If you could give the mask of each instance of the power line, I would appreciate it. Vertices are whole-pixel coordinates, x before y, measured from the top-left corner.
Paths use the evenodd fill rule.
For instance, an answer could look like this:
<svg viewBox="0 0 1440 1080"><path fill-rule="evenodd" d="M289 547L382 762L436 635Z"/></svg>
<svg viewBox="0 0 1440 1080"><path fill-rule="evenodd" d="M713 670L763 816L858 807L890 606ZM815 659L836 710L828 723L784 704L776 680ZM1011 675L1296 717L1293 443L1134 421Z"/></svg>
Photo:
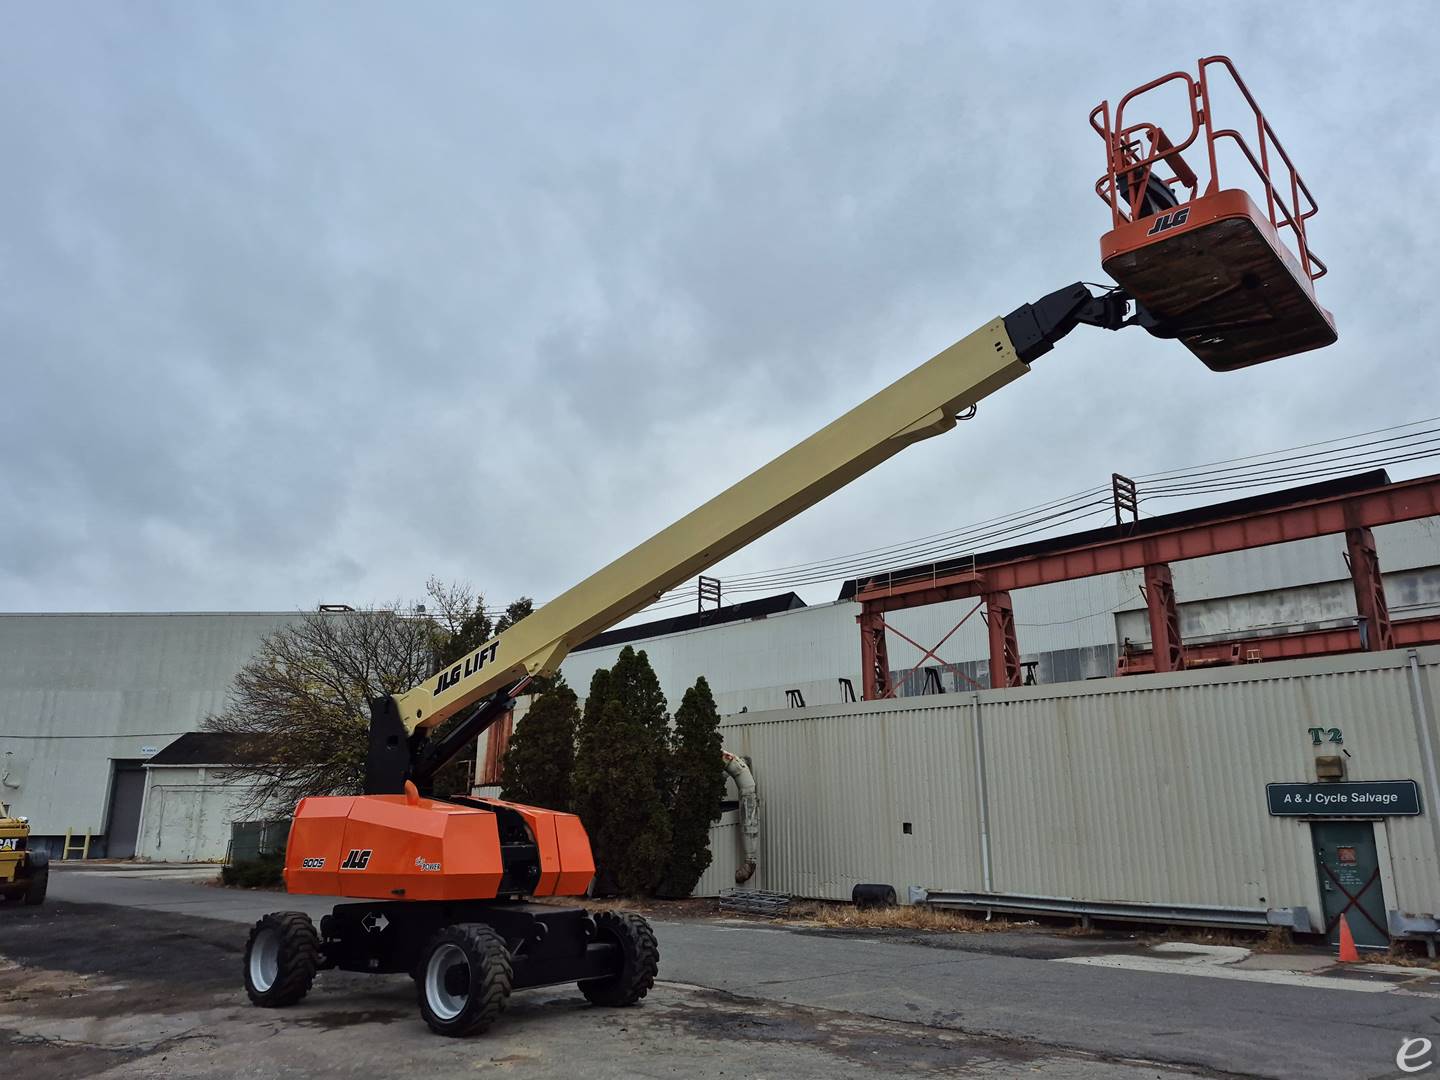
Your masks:
<svg viewBox="0 0 1440 1080"><path fill-rule="evenodd" d="M1138 475L1133 479L1141 480L1162 478L1173 472L1191 473L1214 466L1272 456L1350 440L1421 425L1440 422L1440 416L1436 416L1392 426L1276 450L1189 466L1177 469Z"/></svg>
<svg viewBox="0 0 1440 1080"><path fill-rule="evenodd" d="M1141 500L1178 498L1191 495L1246 490L1338 475L1370 468L1440 457L1440 426L1417 431L1412 429L1440 422L1440 416L1282 449L1209 462L1201 465L1141 475L1157 484L1141 489ZM1063 526L1069 527L1104 513L1111 507L1108 487L1096 487L957 529L943 531L907 541L818 560L747 573L724 579L726 595L790 589L842 579L880 575L901 565L935 561L976 551L982 544L1014 543ZM662 611L695 603L692 582L670 590L645 610Z"/></svg>

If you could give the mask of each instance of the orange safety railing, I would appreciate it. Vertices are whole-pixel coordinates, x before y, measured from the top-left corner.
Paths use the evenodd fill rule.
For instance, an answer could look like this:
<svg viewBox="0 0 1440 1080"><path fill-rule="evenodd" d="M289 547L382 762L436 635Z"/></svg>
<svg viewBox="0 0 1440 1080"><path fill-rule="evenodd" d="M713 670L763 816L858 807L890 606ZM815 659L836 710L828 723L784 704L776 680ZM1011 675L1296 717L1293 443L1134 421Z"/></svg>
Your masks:
<svg viewBox="0 0 1440 1080"><path fill-rule="evenodd" d="M1107 173L1096 182L1096 192L1111 208L1115 228L1138 217L1153 179L1168 188L1180 204L1220 191L1216 146L1226 139L1239 148L1263 184L1267 214L1278 235L1288 228L1302 267L1312 283L1328 272L1324 263L1310 250L1305 223L1317 213L1316 201L1228 56L1214 56L1200 59L1198 79L1184 72L1170 72L1131 91L1119 100L1112 116L1108 99L1090 112L1090 124L1107 144ZM1183 83L1190 114L1190 130L1177 142L1155 124L1145 120L1126 125L1125 112L1138 99L1173 81ZM1217 127L1211 106L1211 69L1223 78L1228 76L1251 109L1259 154L1236 127ZM1195 144L1203 145L1209 174L1205 187L1181 154ZM1154 170L1163 161L1173 175L1162 178Z"/></svg>

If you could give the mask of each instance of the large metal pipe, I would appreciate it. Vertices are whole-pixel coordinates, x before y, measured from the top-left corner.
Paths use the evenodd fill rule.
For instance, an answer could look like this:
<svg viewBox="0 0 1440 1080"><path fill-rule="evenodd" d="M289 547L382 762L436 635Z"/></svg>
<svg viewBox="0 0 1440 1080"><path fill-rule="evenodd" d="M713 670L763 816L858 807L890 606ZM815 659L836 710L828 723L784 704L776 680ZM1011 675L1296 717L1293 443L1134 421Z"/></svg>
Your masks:
<svg viewBox="0 0 1440 1080"><path fill-rule="evenodd" d="M1407 651L1406 662L1412 705L1412 714L1421 751L1428 798L1433 808L1430 812L1432 840L1435 844L1437 855L1440 855L1440 814L1440 769L1437 765L1436 751L1432 735L1431 713L1426 698L1426 689L1421 675L1419 654L1414 648Z"/></svg>
<svg viewBox="0 0 1440 1080"><path fill-rule="evenodd" d="M735 873L736 884L749 881L757 869L759 842L759 804L757 788L752 772L744 759L722 749L722 756L726 773L735 780L739 794L742 835L745 856L745 860Z"/></svg>
<svg viewBox="0 0 1440 1080"><path fill-rule="evenodd" d="M987 893L993 891L992 859L986 761L982 723L982 709L978 694L972 694L974 755L977 809L982 875L982 888Z"/></svg>

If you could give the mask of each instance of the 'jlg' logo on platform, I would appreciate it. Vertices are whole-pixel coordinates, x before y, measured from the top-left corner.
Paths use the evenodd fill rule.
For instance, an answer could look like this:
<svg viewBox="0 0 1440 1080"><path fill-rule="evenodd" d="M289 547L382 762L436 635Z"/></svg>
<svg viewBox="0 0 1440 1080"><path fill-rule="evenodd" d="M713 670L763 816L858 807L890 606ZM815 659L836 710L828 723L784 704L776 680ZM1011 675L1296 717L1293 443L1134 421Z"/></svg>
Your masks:
<svg viewBox="0 0 1440 1080"><path fill-rule="evenodd" d="M1191 208L1187 207L1160 216L1146 235L1152 236L1175 227L1183 225L1188 219Z"/></svg>
<svg viewBox="0 0 1440 1080"><path fill-rule="evenodd" d="M372 849L351 849L339 868L345 870L365 870L372 856Z"/></svg>

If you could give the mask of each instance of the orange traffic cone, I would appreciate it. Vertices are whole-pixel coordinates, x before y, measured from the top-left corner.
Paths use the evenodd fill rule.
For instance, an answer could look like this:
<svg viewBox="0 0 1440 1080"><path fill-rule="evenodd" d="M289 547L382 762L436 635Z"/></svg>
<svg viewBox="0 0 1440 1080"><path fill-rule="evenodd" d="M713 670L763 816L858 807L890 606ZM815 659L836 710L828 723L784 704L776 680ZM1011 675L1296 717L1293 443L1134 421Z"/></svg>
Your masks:
<svg viewBox="0 0 1440 1080"><path fill-rule="evenodd" d="M1348 922L1348 918L1342 913L1339 924L1339 961L1343 963L1354 963L1359 962L1359 955Z"/></svg>

